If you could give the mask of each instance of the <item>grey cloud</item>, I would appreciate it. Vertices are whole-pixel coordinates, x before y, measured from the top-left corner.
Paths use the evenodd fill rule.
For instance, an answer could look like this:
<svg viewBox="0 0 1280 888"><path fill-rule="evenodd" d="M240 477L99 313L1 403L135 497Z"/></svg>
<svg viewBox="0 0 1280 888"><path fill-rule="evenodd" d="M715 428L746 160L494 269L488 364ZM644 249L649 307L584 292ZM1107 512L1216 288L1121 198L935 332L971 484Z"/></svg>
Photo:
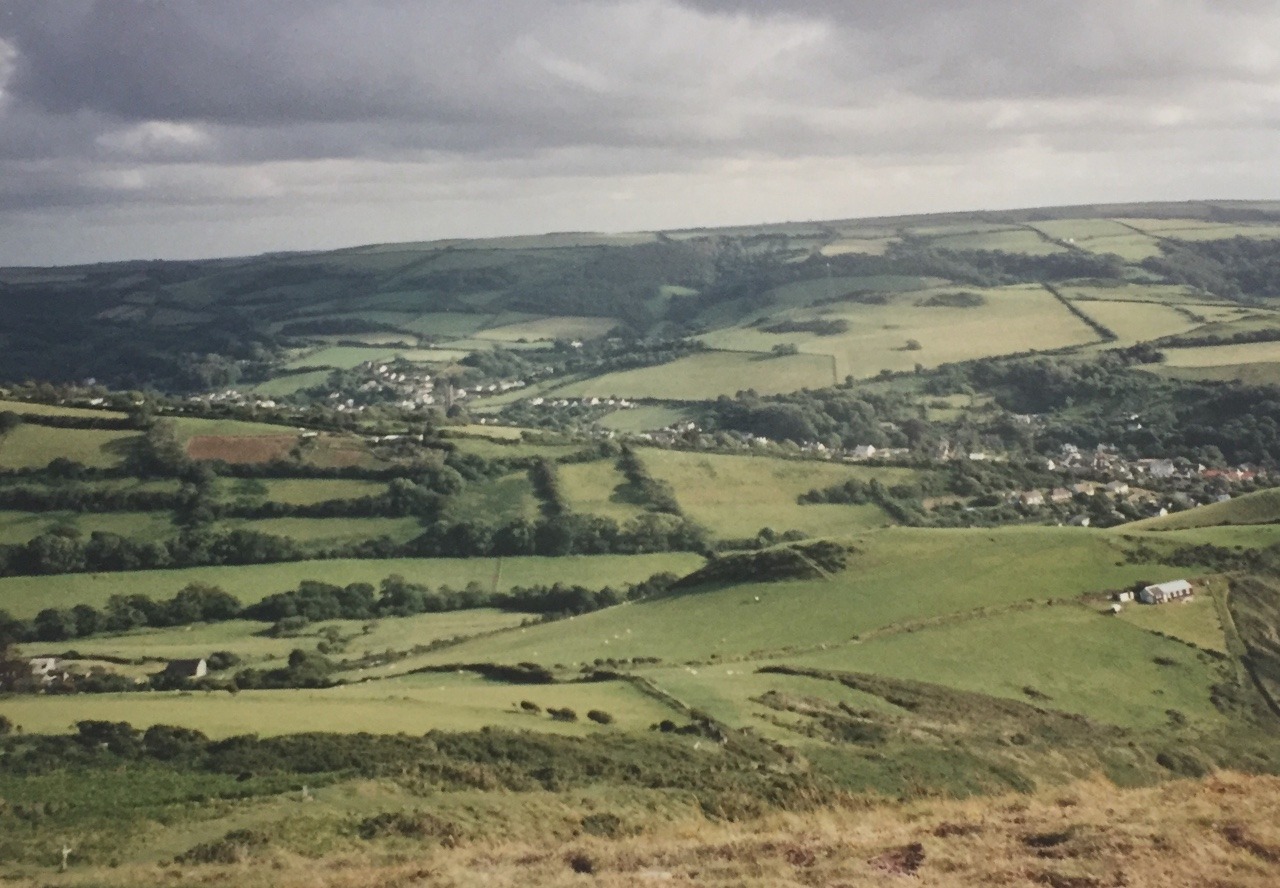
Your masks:
<svg viewBox="0 0 1280 888"><path fill-rule="evenodd" d="M1089 188L1106 181L1123 153L1147 152L1163 176L1150 187L1165 190L1180 162L1192 177L1216 147L1248 160L1224 166L1261 184L1271 181L1261 157L1280 116L1280 10L1262 0L1003 0L907 0L877 3L809 0L252 0L0 0L0 251L8 217L84 205L105 219L114 207L165 215L186 212L233 221L246 205L283 219L304 206L314 219L335 218L347 208L406 200L467 207L468 219L510 218L503 198L540 208L525 230L541 227L553 185L585 205L574 184L589 181L632 198L597 204L601 215L615 210L620 228L652 206L672 207L698 181L726 207L775 209L786 194L827 195L796 188L791 175L806 165L816 177L846 168L852 178L884 174L914 210L937 169L988 168L994 156L1078 173ZM769 173L757 183L733 171L743 164ZM1087 164L1110 165L1105 176L1086 176Z"/></svg>

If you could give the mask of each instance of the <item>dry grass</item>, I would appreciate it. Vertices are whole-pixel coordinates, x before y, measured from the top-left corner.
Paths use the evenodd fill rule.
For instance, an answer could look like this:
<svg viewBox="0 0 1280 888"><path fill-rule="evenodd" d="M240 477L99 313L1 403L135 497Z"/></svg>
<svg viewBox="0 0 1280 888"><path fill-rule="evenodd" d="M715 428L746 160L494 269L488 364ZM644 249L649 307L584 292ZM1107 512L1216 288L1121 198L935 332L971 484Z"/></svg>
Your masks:
<svg viewBox="0 0 1280 888"><path fill-rule="evenodd" d="M609 888L638 885L763 886L878 886L898 884L940 886L1049 886L1053 888L1220 886L1259 888L1280 884L1280 778L1221 773L1199 781L1174 782L1151 788L1120 790L1103 781L1086 782L1028 797L921 802L905 806L871 804L729 825L687 822L654 833L615 840L588 837L542 844L497 841L449 848L433 845L419 852L406 845L395 855L309 859L270 854L219 867L124 869L45 877L16 885L62 885L233 884L244 886L328 886L332 888L371 888L375 886L437 886L443 888L594 885Z"/></svg>

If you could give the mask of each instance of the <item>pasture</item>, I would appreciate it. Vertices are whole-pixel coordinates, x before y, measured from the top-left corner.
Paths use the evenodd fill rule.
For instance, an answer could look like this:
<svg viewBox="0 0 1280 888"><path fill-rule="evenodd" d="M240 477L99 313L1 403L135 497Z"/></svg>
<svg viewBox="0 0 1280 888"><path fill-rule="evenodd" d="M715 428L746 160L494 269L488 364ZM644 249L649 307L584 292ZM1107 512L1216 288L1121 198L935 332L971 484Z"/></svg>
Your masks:
<svg viewBox="0 0 1280 888"><path fill-rule="evenodd" d="M467 483L461 492L448 498L443 509L443 520L462 522L481 520L497 525L520 519L535 520L539 514L539 503L527 473L522 471L494 479Z"/></svg>
<svg viewBox="0 0 1280 888"><path fill-rule="evenodd" d="M682 401L706 400L750 389L762 395L792 392L804 388L820 388L832 385L836 380L831 357L805 354L777 357L771 355L725 351L708 351L691 355L666 364L610 373L572 383L547 392L548 397L582 398L591 397L619 397Z"/></svg>
<svg viewBox="0 0 1280 888"><path fill-rule="evenodd" d="M353 499L386 493L387 483L378 481L343 479L227 479L218 479L215 488L216 494L220 499L276 502L294 505L311 505L325 501Z"/></svg>
<svg viewBox="0 0 1280 888"><path fill-rule="evenodd" d="M8 412L36 416L57 416L96 419L121 419L126 418L127 414L116 411L55 405L25 401L17 401L0 398L0 412Z"/></svg>
<svg viewBox="0 0 1280 888"><path fill-rule="evenodd" d="M885 370L900 372L913 370L917 364L930 367L945 363L1011 353L1062 348L1095 342L1098 336L1041 287L1019 286L980 290L984 305L970 308L919 305L938 292L956 292L955 287L896 296L883 305L844 302L783 313L777 319L845 321L848 332L827 336L805 333L772 334L746 324L714 331L702 337L710 347L766 352L780 343L796 345L803 354L830 356L834 361L836 377L869 378Z"/></svg>
<svg viewBox="0 0 1280 888"><path fill-rule="evenodd" d="M563 340L583 340L601 338L618 324L617 319L605 317L558 316L521 321L501 326L488 327L473 334L474 338L492 340L501 342Z"/></svg>
<svg viewBox="0 0 1280 888"><path fill-rule="evenodd" d="M1106 344L1107 348L1127 347L1136 343L1187 332L1198 326L1198 322L1189 318L1173 307L1153 302L1078 300L1074 304L1088 316L1114 332L1119 338Z"/></svg>
<svg viewBox="0 0 1280 888"><path fill-rule="evenodd" d="M414 647L461 636L471 636L519 626L529 615L487 609L456 611L370 621L335 620L312 624L300 633L286 637L274 637L268 633L271 624L244 620L161 629L143 629L124 634L77 639L75 647L85 658L104 657L163 660L206 657L213 651L227 651L237 654L246 664L285 660L293 649L311 647L329 630L336 628L346 640L344 649L330 656L336 662L341 663L390 651L408 651Z"/></svg>
<svg viewBox="0 0 1280 888"><path fill-rule="evenodd" d="M1212 503L1161 517L1147 519L1125 525L1126 529L1160 531L1209 527L1221 525L1241 525L1268 524L1280 522L1280 488L1273 488L1242 495L1221 503Z"/></svg>
<svg viewBox="0 0 1280 888"><path fill-rule="evenodd" d="M140 439L137 432L94 429L63 429L27 424L22 424L0 437L0 468L17 469L43 468L54 459L67 459L92 468L112 468L122 464Z"/></svg>
<svg viewBox="0 0 1280 888"><path fill-rule="evenodd" d="M1004 230L987 232L956 234L939 234L930 238L932 244L940 248L952 250L994 250L1032 255L1045 255L1064 252L1064 248L1035 231L1022 228L1012 228Z"/></svg>
<svg viewBox="0 0 1280 888"><path fill-rule="evenodd" d="M1216 604L1211 594L1198 591L1194 598L1158 606L1147 606L1139 604L1127 605L1117 617L1127 623L1150 632L1163 633L1188 642L1202 649L1227 653L1228 647Z"/></svg>
<svg viewBox="0 0 1280 888"><path fill-rule="evenodd" d="M113 533L139 541L153 541L169 539L177 534L177 528L173 525L171 512L152 512L81 513L62 511L38 512L0 511L0 544L23 544L38 535L56 530L62 533L69 531L81 537L87 537L98 531Z"/></svg>
<svg viewBox="0 0 1280 888"><path fill-rule="evenodd" d="M1158 728L1169 725L1171 709L1201 728L1224 727L1228 719L1210 702L1214 686L1229 677L1231 668L1177 641L1160 637L1123 620L1104 615L1099 608L1039 604L1031 607L884 636L786 659L786 663L841 671L864 672L933 683L1085 715L1098 720L1129 727Z"/></svg>
<svg viewBox="0 0 1280 888"><path fill-rule="evenodd" d="M598 424L612 431L637 433L667 427L688 419L689 415L685 411L678 408L656 405L641 405L631 409L619 410L602 417Z"/></svg>
<svg viewBox="0 0 1280 888"><path fill-rule="evenodd" d="M1169 348L1164 350L1168 367L1187 368L1217 367L1265 363L1280 363L1280 342L1256 342L1238 344L1185 348Z"/></svg>
<svg viewBox="0 0 1280 888"><path fill-rule="evenodd" d="M1260 362L1244 364L1227 364L1215 366L1193 367L1176 367L1165 365L1145 365L1142 371L1181 380L1198 380L1223 382L1235 381L1250 385L1259 385L1274 386L1280 385L1280 362Z"/></svg>
<svg viewBox="0 0 1280 888"><path fill-rule="evenodd" d="M829 579L740 584L699 589L647 600L528 629L523 633L467 642L436 657L437 662L497 661L578 664L601 658L657 657L697 669L738 658L795 660L796 655L899 626L937 622L975 611L1078 596L1126 586L1140 579L1161 581L1194 574L1194 570L1129 559L1123 541L1100 533L1066 528L1011 527L994 530L928 530L897 528L866 533L849 540L855 549L847 570Z"/></svg>
<svg viewBox="0 0 1280 888"><path fill-rule="evenodd" d="M0 608L26 619L46 607L69 607L82 602L101 608L112 595L144 594L156 599L169 599L190 582L217 585L248 605L274 593L296 588L301 580L312 579L342 585L357 582L378 583L390 574L399 574L409 581L435 587L446 585L459 589L474 581L489 589L560 582L596 588L639 581L666 570L683 576L699 567L704 560L694 553L665 553L649 555L620 555L452 559L340 559L237 566L222 566L111 573L88 573L0 578Z"/></svg>
<svg viewBox="0 0 1280 888"><path fill-rule="evenodd" d="M248 390L265 398L280 398L287 397L303 390L318 387L325 384L329 377L331 370L316 370L290 373L277 376L254 386Z"/></svg>
<svg viewBox="0 0 1280 888"><path fill-rule="evenodd" d="M425 674L345 685L322 690L244 691L234 695L215 693L84 694L67 697L28 696L5 702L5 714L28 732L62 733L83 719L126 721L141 729L154 724L182 725L218 739L252 732L264 736L316 731L422 734L433 729L476 730L487 726L579 736L602 731L643 730L662 719L673 717L673 711L623 681L567 685L508 687L470 675ZM567 707L578 712L579 721L565 722L521 711L520 700L529 700L544 709ZM616 718L615 725L600 726L584 718L590 709L606 710Z"/></svg>
<svg viewBox="0 0 1280 888"><path fill-rule="evenodd" d="M391 360L396 355L397 349L378 347L330 346L306 353L292 360L284 365L285 369L304 369L319 368L352 369L363 363L371 361L377 362Z"/></svg>
<svg viewBox="0 0 1280 888"><path fill-rule="evenodd" d="M613 460L601 460L593 462L567 464L559 467L558 472L564 494L574 512L597 515L623 523L644 513L643 503L637 501L631 493L629 484Z"/></svg>
<svg viewBox="0 0 1280 888"><path fill-rule="evenodd" d="M240 529L293 539L300 543L315 547L353 543L385 536L398 543L404 543L422 534L422 524L419 519L409 517L311 518L282 517L250 520L229 518L218 525L228 529Z"/></svg>
<svg viewBox="0 0 1280 888"><path fill-rule="evenodd" d="M813 489L836 485L851 479L867 481L875 478L888 485L911 480L915 475L910 469L870 468L807 460L789 460L767 457L724 455L644 448L637 453L653 476L670 484L683 511L719 538L751 538L764 526L779 532L792 529L823 536L847 534L888 523L890 518L876 505L798 504L797 497Z"/></svg>

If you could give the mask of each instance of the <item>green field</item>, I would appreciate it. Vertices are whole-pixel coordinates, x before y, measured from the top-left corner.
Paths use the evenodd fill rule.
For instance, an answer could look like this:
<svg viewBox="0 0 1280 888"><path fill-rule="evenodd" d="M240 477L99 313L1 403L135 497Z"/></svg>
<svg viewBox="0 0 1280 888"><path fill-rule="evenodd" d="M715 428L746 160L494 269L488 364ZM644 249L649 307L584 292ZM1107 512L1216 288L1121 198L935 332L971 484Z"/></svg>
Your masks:
<svg viewBox="0 0 1280 888"><path fill-rule="evenodd" d="M826 388L836 381L830 357L803 354L783 357L722 351L709 351L692 355L666 364L611 373L566 385L548 392L548 396L571 398L604 397L648 398L681 401L705 400L750 389L760 394L786 393L805 388Z"/></svg>
<svg viewBox="0 0 1280 888"><path fill-rule="evenodd" d="M1171 530L1228 525L1270 524L1280 522L1280 487L1238 496L1226 502L1210 504L1156 518L1146 519L1125 526L1130 529L1155 530Z"/></svg>
<svg viewBox="0 0 1280 888"><path fill-rule="evenodd" d="M390 574L400 574L410 581L434 587L448 585L458 589L475 580L487 588L507 589L516 586L560 582L597 587L635 582L665 570L684 575L702 565L702 558L692 553L667 553L651 555L625 555L452 559L347 559L239 566L223 566L132 572L72 574L53 576L0 578L0 608L26 619L46 607L68 607L82 602L101 608L111 595L140 593L167 600L191 581L218 585L247 604L271 594L294 588L305 578L340 584L367 582L376 584Z"/></svg>
<svg viewBox="0 0 1280 888"><path fill-rule="evenodd" d="M447 520L461 522L480 520L496 525L520 519L535 520L539 514L539 502L526 472L518 472L495 479L468 483L459 494L450 497L444 506L443 517Z"/></svg>
<svg viewBox="0 0 1280 888"><path fill-rule="evenodd" d="M560 316L530 320L487 328L474 333L474 338L493 340L501 342L552 340L583 340L601 338L618 324L617 319L604 317Z"/></svg>
<svg viewBox="0 0 1280 888"><path fill-rule="evenodd" d="M772 334L747 324L715 331L702 337L711 347L766 352L779 343L795 344L802 352L834 358L838 377L870 378L883 370L910 371L918 364L929 366L1002 354L1086 344L1097 339L1096 334L1067 311L1051 294L1039 287L1019 286L980 290L986 304L975 308L925 307L918 304L936 293L975 289L954 287L897 296L886 304L836 303L817 310L806 309L778 314L791 320L843 320L850 328L844 333L828 336L805 333ZM908 348L909 340L921 347Z"/></svg>
<svg viewBox="0 0 1280 888"><path fill-rule="evenodd" d="M478 609L368 621L328 621L310 625L302 634L276 638L267 633L270 624L242 620L172 628L139 630L126 634L78 639L75 644L77 651L86 658L107 656L131 659L153 658L162 660L205 657L215 651L231 651L250 663L285 659L294 648L313 647L326 630L336 627L349 640L342 651L331 656L338 663L388 651L404 651L442 639L475 635L519 626L529 615L486 609Z"/></svg>
<svg viewBox="0 0 1280 888"><path fill-rule="evenodd" d="M1160 606L1148 606L1137 604L1126 606L1117 617L1125 622L1147 631L1166 634L1186 641L1203 649L1227 653L1228 648L1216 603L1211 595L1198 593L1193 598Z"/></svg>
<svg viewBox="0 0 1280 888"><path fill-rule="evenodd" d="M216 486L217 495L222 499L278 502L293 505L311 505L330 500L346 500L379 495L387 491L386 482L346 479L223 479Z"/></svg>
<svg viewBox="0 0 1280 888"><path fill-rule="evenodd" d="M6 701L4 713L27 732L63 733L81 719L127 721L139 728L159 723L188 726L215 738L255 733L265 736L313 731L423 734L432 729L477 730L486 726L579 735L602 731L643 730L674 713L623 681L572 685L512 687L495 684L469 675L428 674L348 685L324 690L244 691L234 695L211 693L90 694L67 697L30 696ZM579 713L580 721L567 723L521 712L518 703L527 699L543 707L570 707ZM618 722L606 728L586 720L585 713L594 708L612 713Z"/></svg>
<svg viewBox="0 0 1280 888"><path fill-rule="evenodd" d="M1221 382L1235 381L1249 385L1280 386L1280 361L1242 364L1227 364L1215 366L1193 367L1176 367L1165 365L1145 365L1143 371L1174 379L1185 380L1199 380Z"/></svg>
<svg viewBox="0 0 1280 888"><path fill-rule="evenodd" d="M279 376L253 386L250 391L258 395L268 398L277 398L289 396L305 389L321 386L328 380L331 370L315 370Z"/></svg>
<svg viewBox="0 0 1280 888"><path fill-rule="evenodd" d="M221 526L290 538L302 543L317 546L353 543L385 536L399 543L404 543L422 534L422 522L414 517L311 518L282 517L262 519L227 519Z"/></svg>
<svg viewBox="0 0 1280 888"><path fill-rule="evenodd" d="M601 460L596 462L565 464L558 469L563 491L572 511L606 517L622 523L645 513L644 505L632 496L626 479L613 460Z"/></svg>
<svg viewBox="0 0 1280 888"><path fill-rule="evenodd" d="M1064 251L1064 248L1050 241L1033 231L1019 228L992 232L948 235L939 235L931 238L932 243L939 248L953 250L995 250L1033 255L1047 255Z"/></svg>
<svg viewBox="0 0 1280 888"><path fill-rule="evenodd" d="M1106 344L1108 348L1126 347L1136 343L1187 332L1199 324L1170 306L1150 302L1086 300L1074 304L1088 316L1114 332L1119 339Z"/></svg>
<svg viewBox="0 0 1280 888"><path fill-rule="evenodd" d="M21 469L42 468L55 459L67 459L92 468L109 468L121 465L140 438L137 432L90 429L63 429L27 424L22 424L0 438L0 468Z"/></svg>
<svg viewBox="0 0 1280 888"><path fill-rule="evenodd" d="M1167 365L1171 367L1184 367L1191 368L1228 366L1263 363L1280 363L1280 342L1256 342L1239 344L1186 348L1169 348L1164 350Z"/></svg>
<svg viewBox="0 0 1280 888"><path fill-rule="evenodd" d="M618 410L603 417L598 422L604 428L621 432L640 432L663 428L676 424L689 418L686 412L678 408L654 405L641 405L631 409Z"/></svg>
<svg viewBox="0 0 1280 888"><path fill-rule="evenodd" d="M941 684L960 689L1025 701L1081 714L1118 725L1155 728L1169 724L1168 710L1175 710L1201 727L1223 727L1227 718L1210 703L1213 686L1229 677L1230 668L1179 642L1166 639L1104 614L1101 609L1059 604L1052 607L1041 606L843 645L785 661L818 668L878 674Z"/></svg>
<svg viewBox="0 0 1280 888"><path fill-rule="evenodd" d="M576 664L600 658L659 657L668 662L704 664L739 657L788 657L903 623L925 623L980 609L1064 598L1126 586L1138 580L1162 581L1188 575L1188 569L1143 562L1129 563L1121 540L1084 529L1019 527L994 530L945 530L891 529L867 533L851 540L856 550L846 571L830 579L733 585L649 600L534 628L516 637L507 635L468 642L436 658L441 662L482 660Z"/></svg>
<svg viewBox="0 0 1280 888"><path fill-rule="evenodd" d="M798 504L797 496L816 488L832 486L850 479L869 480L876 477L888 485L911 480L915 473L906 469L876 469L813 461L695 453L648 448L638 451L643 462L655 477L671 484L681 507L690 518L706 526L719 538L753 537L764 526L778 531L799 530L815 535L838 535L887 524L890 518L875 505Z"/></svg>
<svg viewBox="0 0 1280 888"><path fill-rule="evenodd" d="M395 356L396 350L383 347L332 346L309 352L296 358L284 365L286 369L317 368L352 369L367 361L388 361Z"/></svg>
<svg viewBox="0 0 1280 888"><path fill-rule="evenodd" d="M177 528L173 525L171 512L159 512L80 513L59 511L34 513L11 511L0 511L0 544L22 544L36 536L56 529L63 530L72 529L82 537L86 538L98 531L113 533L138 541L165 540L177 535Z"/></svg>
<svg viewBox="0 0 1280 888"><path fill-rule="evenodd" d="M96 419L121 419L126 418L126 414L114 411L54 405L24 401L17 401L0 398L0 412L10 412L38 416L59 416Z"/></svg>

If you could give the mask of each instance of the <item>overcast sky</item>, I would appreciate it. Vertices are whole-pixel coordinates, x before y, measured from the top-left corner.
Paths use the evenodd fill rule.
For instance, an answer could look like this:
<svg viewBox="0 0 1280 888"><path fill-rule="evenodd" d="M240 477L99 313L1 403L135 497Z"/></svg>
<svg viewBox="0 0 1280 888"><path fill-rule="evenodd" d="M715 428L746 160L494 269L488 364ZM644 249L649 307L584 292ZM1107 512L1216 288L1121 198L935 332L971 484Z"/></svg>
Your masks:
<svg viewBox="0 0 1280 888"><path fill-rule="evenodd" d="M628 230L1103 201L1280 197L1280 4L1267 0L470 0L0 0L0 264L46 264L103 259L196 257L425 239L563 230Z"/></svg>

